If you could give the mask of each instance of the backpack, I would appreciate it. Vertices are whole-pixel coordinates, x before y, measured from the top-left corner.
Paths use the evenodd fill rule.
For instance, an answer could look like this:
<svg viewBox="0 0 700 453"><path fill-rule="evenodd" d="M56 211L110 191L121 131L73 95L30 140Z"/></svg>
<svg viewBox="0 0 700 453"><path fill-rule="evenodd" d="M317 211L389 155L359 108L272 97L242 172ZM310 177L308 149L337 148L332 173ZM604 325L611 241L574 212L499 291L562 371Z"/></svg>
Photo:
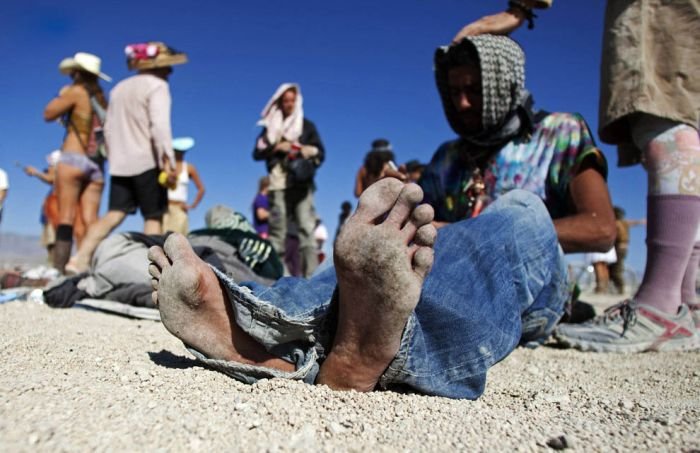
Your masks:
<svg viewBox="0 0 700 453"><path fill-rule="evenodd" d="M92 124L92 128L86 149L86 153L91 159L104 161L107 157L107 152L103 128L106 115L106 110L102 107L94 96L90 96L90 101L93 111Z"/></svg>

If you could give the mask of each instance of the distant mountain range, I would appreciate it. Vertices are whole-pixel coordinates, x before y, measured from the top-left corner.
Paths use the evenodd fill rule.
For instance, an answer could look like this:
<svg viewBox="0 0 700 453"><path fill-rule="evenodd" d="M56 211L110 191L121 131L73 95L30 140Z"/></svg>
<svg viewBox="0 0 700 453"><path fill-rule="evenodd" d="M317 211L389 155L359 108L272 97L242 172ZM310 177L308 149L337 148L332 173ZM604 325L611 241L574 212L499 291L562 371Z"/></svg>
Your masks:
<svg viewBox="0 0 700 453"><path fill-rule="evenodd" d="M8 232L2 232L0 235L0 268L5 268L19 266L35 266L47 263L47 253L45 248L41 245L39 236Z"/></svg>

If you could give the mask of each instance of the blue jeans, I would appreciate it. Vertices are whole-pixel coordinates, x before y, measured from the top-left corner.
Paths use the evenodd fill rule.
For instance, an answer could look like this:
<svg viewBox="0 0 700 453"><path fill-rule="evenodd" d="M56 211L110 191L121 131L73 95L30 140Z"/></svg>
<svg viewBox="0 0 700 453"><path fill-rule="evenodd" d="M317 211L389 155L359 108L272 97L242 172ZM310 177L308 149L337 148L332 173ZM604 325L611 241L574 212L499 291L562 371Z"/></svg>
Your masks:
<svg viewBox="0 0 700 453"><path fill-rule="evenodd" d="M440 229L435 246L435 263L424 283L419 302L404 328L399 351L380 379L380 388L406 388L423 393L448 397L476 399L483 393L488 369L506 356L520 343L543 341L550 333L561 316L568 293L566 265L549 215L541 200L531 193L517 190L502 196L477 218L456 223ZM237 284L217 272L228 292L238 325L275 355L296 364L296 371L287 373L276 370L208 359L195 350L190 349L199 359L239 380L250 383L262 378L280 377L314 382L321 363L331 346L337 320L336 276L332 267L309 279L282 278L272 288L251 283Z"/></svg>

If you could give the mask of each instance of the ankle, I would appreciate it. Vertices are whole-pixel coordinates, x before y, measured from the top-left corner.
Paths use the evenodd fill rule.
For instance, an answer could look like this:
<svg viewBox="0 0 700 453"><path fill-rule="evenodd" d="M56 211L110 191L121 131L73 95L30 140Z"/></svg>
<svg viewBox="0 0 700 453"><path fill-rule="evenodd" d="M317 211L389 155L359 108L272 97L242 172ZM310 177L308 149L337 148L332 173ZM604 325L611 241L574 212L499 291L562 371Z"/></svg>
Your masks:
<svg viewBox="0 0 700 453"><path fill-rule="evenodd" d="M355 390L359 392L371 392L375 387L386 366L379 371L375 368L368 368L358 362L351 357L331 351L326 359L321 366L316 382L318 384L326 385L332 389L337 390Z"/></svg>

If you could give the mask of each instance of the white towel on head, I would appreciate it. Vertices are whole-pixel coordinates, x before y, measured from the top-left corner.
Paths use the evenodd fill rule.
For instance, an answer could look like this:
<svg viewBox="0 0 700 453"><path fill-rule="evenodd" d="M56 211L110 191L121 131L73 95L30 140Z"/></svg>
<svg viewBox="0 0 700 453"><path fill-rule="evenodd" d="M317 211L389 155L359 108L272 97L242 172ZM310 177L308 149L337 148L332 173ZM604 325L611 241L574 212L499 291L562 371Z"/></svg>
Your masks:
<svg viewBox="0 0 700 453"><path fill-rule="evenodd" d="M303 121L302 96L299 85L294 83L285 83L280 85L274 94L265 106L261 114L261 118L257 124L266 128L266 137L270 145L275 145L283 139L292 143L297 142L302 133L303 125ZM294 88L297 94L294 110L290 116L284 119L283 114L278 105L279 98L290 88Z"/></svg>

